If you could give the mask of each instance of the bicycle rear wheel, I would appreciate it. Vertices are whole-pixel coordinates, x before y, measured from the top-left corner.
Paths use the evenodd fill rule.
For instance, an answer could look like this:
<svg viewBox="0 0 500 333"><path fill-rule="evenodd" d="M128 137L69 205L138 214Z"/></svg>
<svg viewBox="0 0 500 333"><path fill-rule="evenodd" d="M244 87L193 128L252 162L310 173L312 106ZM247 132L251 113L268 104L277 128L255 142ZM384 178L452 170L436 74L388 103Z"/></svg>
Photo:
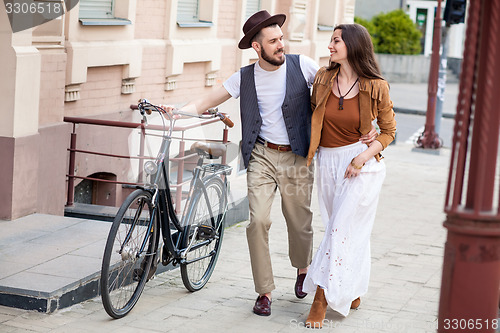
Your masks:
<svg viewBox="0 0 500 333"><path fill-rule="evenodd" d="M224 190L224 184L220 177L212 177L204 181L207 196L201 191L195 194L188 210L188 215L186 218L187 223L182 242L182 248L186 248L192 241L192 246L187 255L185 261L181 261L181 274L184 285L189 291L196 291L201 289L208 281L215 267L221 247L221 244L224 232L224 221L226 206L226 194Z"/></svg>
<svg viewBox="0 0 500 333"><path fill-rule="evenodd" d="M107 313L114 318L121 318L132 310L139 298L144 288L156 250L158 238L158 225L155 217L151 230L149 226L152 218L153 210L150 192L143 190L136 190L129 195L120 208L114 220L109 233L104 253L102 264L100 285L102 302ZM144 243L145 245L141 252Z"/></svg>

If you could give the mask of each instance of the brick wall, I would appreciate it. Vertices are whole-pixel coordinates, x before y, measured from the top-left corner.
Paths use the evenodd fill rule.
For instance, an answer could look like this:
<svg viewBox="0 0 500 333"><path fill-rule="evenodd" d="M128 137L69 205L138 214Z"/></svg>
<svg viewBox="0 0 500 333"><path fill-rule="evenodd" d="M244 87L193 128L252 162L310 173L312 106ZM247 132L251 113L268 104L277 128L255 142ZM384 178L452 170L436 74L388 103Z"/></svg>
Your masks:
<svg viewBox="0 0 500 333"><path fill-rule="evenodd" d="M164 89L165 85L166 48L159 46L149 46L143 48L142 63L142 69L141 76L136 79L136 92L128 96L136 101L140 98L146 98L154 102L163 101L165 93Z"/></svg>
<svg viewBox="0 0 500 333"><path fill-rule="evenodd" d="M123 66L109 66L107 67L90 67L87 71L87 82L81 84L80 91L80 100L65 103L65 116L83 116L88 117L92 116L117 112L129 108L130 102L130 95L121 95L121 87Z"/></svg>
<svg viewBox="0 0 500 333"><path fill-rule="evenodd" d="M209 94L215 87L205 87L205 71L206 63L185 63L183 69L183 73L178 78L176 90L165 92L165 100L170 104L184 103L192 100L198 96L203 96Z"/></svg>
<svg viewBox="0 0 500 333"><path fill-rule="evenodd" d="M165 26L166 2L165 0L141 0L137 2L135 29L135 39L163 39Z"/></svg>
<svg viewBox="0 0 500 333"><path fill-rule="evenodd" d="M226 59L222 62L220 71L218 72L216 86L221 86L224 81L235 72L241 69L237 65L236 60L237 44L240 40L235 40L235 46L225 46L221 49L223 54L233 54L233 56Z"/></svg>
<svg viewBox="0 0 500 333"><path fill-rule="evenodd" d="M225 39L230 39L234 40L234 45L223 46L222 51L222 55L227 55L221 63L220 71L217 74L216 86L219 87L231 75L238 70L236 63L236 59L238 52L237 44L239 41L240 32L242 28L241 23L237 20L238 14L238 8L241 4L240 1L232 0L225 0L221 6L219 6L218 21L218 38Z"/></svg>
<svg viewBox="0 0 500 333"><path fill-rule="evenodd" d="M240 6L240 2L235 0L226 0L222 1L219 7L217 27L217 38L233 38L238 35L238 33L241 29L240 24L236 20L238 12L238 7Z"/></svg>

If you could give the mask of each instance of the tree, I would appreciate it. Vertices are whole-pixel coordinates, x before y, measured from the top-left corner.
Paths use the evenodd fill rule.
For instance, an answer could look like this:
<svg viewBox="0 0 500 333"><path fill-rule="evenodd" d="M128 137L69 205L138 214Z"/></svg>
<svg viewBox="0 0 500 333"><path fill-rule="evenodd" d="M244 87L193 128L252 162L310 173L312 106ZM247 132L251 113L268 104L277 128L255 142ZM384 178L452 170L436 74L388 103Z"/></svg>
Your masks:
<svg viewBox="0 0 500 333"><path fill-rule="evenodd" d="M365 27L368 31L372 37L372 41L374 36L376 31L375 28L374 24L370 21L359 17L354 17L354 22L359 24Z"/></svg>
<svg viewBox="0 0 500 333"><path fill-rule="evenodd" d="M381 13L375 16L369 21L359 18L355 18L355 22L365 26L371 35L376 53L397 54L421 54L421 45L420 43L421 33L415 24L403 10L399 9L386 13Z"/></svg>

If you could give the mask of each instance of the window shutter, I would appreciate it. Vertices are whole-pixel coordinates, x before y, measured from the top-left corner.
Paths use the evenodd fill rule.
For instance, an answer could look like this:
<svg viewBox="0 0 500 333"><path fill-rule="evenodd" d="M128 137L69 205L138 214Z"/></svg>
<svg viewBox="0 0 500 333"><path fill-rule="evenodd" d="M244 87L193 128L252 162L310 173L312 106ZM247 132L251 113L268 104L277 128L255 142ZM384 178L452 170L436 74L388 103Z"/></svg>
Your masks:
<svg viewBox="0 0 500 333"><path fill-rule="evenodd" d="M79 18L96 18L100 19L105 18L113 18L113 0L80 0Z"/></svg>
<svg viewBox="0 0 500 333"><path fill-rule="evenodd" d="M198 12L198 0L179 0L178 4L177 13L177 22L197 22L199 21Z"/></svg>
<svg viewBox="0 0 500 333"><path fill-rule="evenodd" d="M257 12L261 9L261 1L259 0L247 0L245 20L249 18L252 15Z"/></svg>

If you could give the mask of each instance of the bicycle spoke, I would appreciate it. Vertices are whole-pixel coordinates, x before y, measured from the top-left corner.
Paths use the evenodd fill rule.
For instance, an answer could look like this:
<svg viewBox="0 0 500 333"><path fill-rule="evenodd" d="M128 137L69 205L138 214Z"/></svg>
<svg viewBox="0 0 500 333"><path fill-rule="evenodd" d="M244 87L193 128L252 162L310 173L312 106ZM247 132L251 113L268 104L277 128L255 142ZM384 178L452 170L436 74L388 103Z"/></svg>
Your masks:
<svg viewBox="0 0 500 333"><path fill-rule="evenodd" d="M223 232L223 213L225 209L225 199L222 180L217 177L212 177L206 183L206 193L196 193L187 217L188 224L187 228L189 235L183 242L184 246L189 245L195 236L194 243L190 250L186 256L185 261L181 262L181 272L184 284L188 290L195 291L201 289L207 282L210 277L215 265L220 248ZM205 231L210 235L195 233L197 228Z"/></svg>
<svg viewBox="0 0 500 333"><path fill-rule="evenodd" d="M101 293L106 311L114 318L119 318L127 314L134 306L143 290L152 259L152 256L141 253L142 249L155 251L157 227L150 231L149 225L153 211L149 191L137 190L128 197L120 209L114 221L108 237L101 274Z"/></svg>

